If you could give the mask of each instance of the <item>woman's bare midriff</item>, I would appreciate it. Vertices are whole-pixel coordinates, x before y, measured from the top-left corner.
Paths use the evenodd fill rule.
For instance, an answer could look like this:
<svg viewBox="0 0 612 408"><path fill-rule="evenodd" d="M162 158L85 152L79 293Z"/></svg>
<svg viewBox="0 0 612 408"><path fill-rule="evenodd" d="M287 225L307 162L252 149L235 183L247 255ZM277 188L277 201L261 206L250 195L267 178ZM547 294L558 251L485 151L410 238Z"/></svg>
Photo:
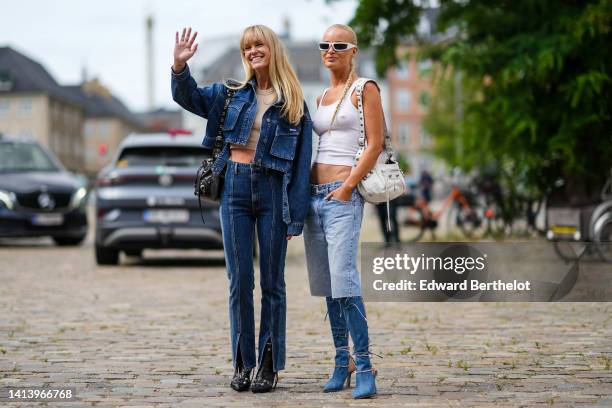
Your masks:
<svg viewBox="0 0 612 408"><path fill-rule="evenodd" d="M244 163L251 163L255 155L255 150L251 149L243 148L239 148L233 147L230 151L230 160L235 162Z"/></svg>
<svg viewBox="0 0 612 408"><path fill-rule="evenodd" d="M337 181L344 181L349 177L352 167L344 165L335 165L320 163L315 163L311 170L310 182L314 184L322 184ZM230 155L230 160L235 162L244 163L252 163L256 150L244 148L231 148Z"/></svg>
<svg viewBox="0 0 612 408"><path fill-rule="evenodd" d="M344 165L336 165L320 163L315 163L311 169L311 173L310 182L313 184L322 184L329 183L335 181L344 181L349 177L352 167Z"/></svg>

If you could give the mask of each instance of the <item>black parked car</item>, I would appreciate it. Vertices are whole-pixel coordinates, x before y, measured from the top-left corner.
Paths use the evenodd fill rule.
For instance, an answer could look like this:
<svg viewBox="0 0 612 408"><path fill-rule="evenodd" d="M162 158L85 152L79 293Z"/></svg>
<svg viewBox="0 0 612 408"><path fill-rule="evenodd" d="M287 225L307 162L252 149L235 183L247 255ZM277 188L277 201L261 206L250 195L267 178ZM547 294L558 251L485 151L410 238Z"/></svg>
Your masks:
<svg viewBox="0 0 612 408"><path fill-rule="evenodd" d="M16 140L0 134L0 237L31 237L50 236L59 245L78 245L84 240L87 233L87 220L85 207L87 199L87 189L79 179L65 169L52 153L34 141Z"/></svg>
<svg viewBox="0 0 612 408"><path fill-rule="evenodd" d="M95 195L96 201L96 233L95 252L97 264L112 265L118 263L120 250L130 256L141 256L144 249L176 248L223 249L218 203L202 199L202 209L205 223L203 223L198 202L195 196L193 187L196 171L207 151L201 147L201 137L183 134L158 133L154 134L134 134L127 137L120 145L113 162L99 173Z"/></svg>

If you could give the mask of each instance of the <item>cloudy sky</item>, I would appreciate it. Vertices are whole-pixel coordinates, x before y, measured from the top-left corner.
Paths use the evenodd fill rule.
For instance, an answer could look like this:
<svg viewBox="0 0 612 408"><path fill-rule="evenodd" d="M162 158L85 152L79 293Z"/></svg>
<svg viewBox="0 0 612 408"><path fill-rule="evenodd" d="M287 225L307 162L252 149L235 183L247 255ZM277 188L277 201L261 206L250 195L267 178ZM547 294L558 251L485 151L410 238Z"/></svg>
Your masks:
<svg viewBox="0 0 612 408"><path fill-rule="evenodd" d="M18 1L0 0L0 46L10 46L42 64L61 85L80 83L84 67L89 78L96 77L133 110L139 111L147 108L145 46L145 16L150 13L155 18L154 52L155 104L160 107L176 107L170 96L169 67L172 63L174 32L184 26L191 26L198 31L200 59L206 60L207 47L209 56L217 52L220 45L240 33L245 26L253 24L266 24L278 32L282 31L284 17L289 18L293 39L317 39L328 25L339 22L346 23L352 16L357 4L356 0L342 0L328 4L323 0L264 0L260 1L216 0L118 0L94 1L70 0L40 1L22 0Z"/></svg>

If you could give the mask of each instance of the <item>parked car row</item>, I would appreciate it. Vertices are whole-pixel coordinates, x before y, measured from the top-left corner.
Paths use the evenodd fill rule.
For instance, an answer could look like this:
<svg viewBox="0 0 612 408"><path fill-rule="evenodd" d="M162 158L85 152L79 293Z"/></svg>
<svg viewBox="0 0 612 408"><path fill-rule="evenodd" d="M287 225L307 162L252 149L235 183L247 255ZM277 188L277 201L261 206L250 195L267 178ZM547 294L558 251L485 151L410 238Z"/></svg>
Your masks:
<svg viewBox="0 0 612 408"><path fill-rule="evenodd" d="M95 240L94 249L96 262L101 265L118 265L120 252L133 256L141 256L144 249L178 248L183 249L223 249L218 203L203 199L199 203L193 192L195 173L206 152L201 146L200 138L185 132L134 134L127 137L120 145L110 164L98 174L93 194L95 199ZM36 237L49 236L59 245L80 245L86 237L88 228L86 209L89 194L83 181L65 169L53 154L43 146L34 141L19 140L0 135L0 237Z"/></svg>
<svg viewBox="0 0 612 408"><path fill-rule="evenodd" d="M65 169L52 153L36 142L12 139L0 134L0 237L29 237L50 236L59 245L78 245L84 240L87 233L87 220L85 207L87 199L87 189L83 182Z"/></svg>

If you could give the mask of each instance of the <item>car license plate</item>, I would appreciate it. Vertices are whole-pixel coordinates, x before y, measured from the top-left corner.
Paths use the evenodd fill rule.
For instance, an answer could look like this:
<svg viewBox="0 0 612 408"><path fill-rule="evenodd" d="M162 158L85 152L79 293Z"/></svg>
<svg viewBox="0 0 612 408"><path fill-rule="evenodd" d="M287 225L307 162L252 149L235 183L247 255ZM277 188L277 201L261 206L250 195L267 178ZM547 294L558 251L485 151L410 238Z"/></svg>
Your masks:
<svg viewBox="0 0 612 408"><path fill-rule="evenodd" d="M575 226L570 226L552 225L550 229L553 233L562 235L566 235L573 234L577 231L577 227Z"/></svg>
<svg viewBox="0 0 612 408"><path fill-rule="evenodd" d="M64 218L62 214L37 214L32 217L32 224L40 226L53 226L62 225L64 221Z"/></svg>
<svg viewBox="0 0 612 408"><path fill-rule="evenodd" d="M187 223L189 220L189 211L181 209L175 209L171 210L144 210L143 217L146 222L153 223L160 223L164 224L173 223Z"/></svg>

